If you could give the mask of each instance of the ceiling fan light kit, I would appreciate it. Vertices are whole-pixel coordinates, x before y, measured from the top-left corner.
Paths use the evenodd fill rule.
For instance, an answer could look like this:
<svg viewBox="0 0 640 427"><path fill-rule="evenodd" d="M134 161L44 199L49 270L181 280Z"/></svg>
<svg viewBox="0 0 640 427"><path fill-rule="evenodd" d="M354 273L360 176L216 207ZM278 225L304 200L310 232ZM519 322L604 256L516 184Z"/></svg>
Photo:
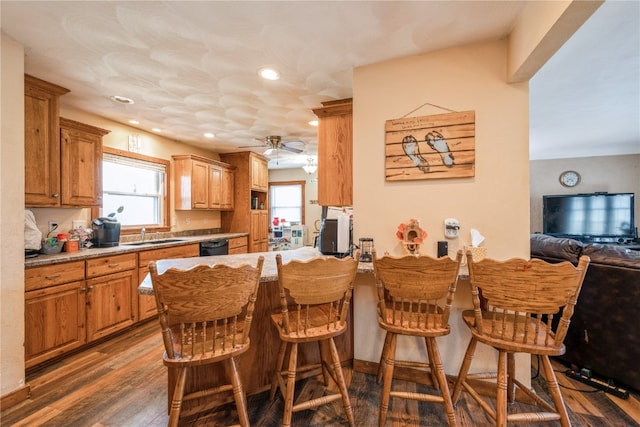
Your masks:
<svg viewBox="0 0 640 427"><path fill-rule="evenodd" d="M317 166L313 158L308 158L307 160L307 164L303 166L302 167L307 174L312 174L317 170Z"/></svg>

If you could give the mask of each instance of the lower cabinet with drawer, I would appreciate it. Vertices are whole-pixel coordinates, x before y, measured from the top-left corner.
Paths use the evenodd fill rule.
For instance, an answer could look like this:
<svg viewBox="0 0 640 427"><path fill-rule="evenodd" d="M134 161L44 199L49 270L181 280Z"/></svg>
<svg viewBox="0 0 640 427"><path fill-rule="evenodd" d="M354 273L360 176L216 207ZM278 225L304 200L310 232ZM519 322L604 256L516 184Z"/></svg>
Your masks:
<svg viewBox="0 0 640 427"><path fill-rule="evenodd" d="M84 261L77 261L68 263L25 269L25 366L28 368L86 344L85 317L86 285Z"/></svg>
<svg viewBox="0 0 640 427"><path fill-rule="evenodd" d="M242 237L232 238L228 240L228 254L244 254L248 253L248 240L246 236Z"/></svg>
<svg viewBox="0 0 640 427"><path fill-rule="evenodd" d="M137 322L138 316L138 297L137 288L139 284L137 278L137 261L134 253L91 259L86 261L87 308L86 312L87 316L87 342L93 341L130 326Z"/></svg>
<svg viewBox="0 0 640 427"><path fill-rule="evenodd" d="M135 253L56 264L25 269L25 367L29 368L86 344L132 325L137 321L137 262Z"/></svg>
<svg viewBox="0 0 640 427"><path fill-rule="evenodd" d="M150 261L157 261L163 259L194 257L199 256L199 244L192 244L180 246L142 251L138 253L138 277L140 282L145 278L149 271L148 265ZM139 322L157 315L157 308L154 296L150 295L138 295L138 316Z"/></svg>

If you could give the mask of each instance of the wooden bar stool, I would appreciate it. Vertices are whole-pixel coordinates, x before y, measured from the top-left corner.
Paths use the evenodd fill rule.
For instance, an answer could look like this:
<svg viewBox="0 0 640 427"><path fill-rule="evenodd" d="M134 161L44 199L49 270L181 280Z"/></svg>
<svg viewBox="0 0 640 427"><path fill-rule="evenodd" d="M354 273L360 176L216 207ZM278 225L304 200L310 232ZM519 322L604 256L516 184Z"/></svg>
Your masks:
<svg viewBox="0 0 640 427"><path fill-rule="evenodd" d="M276 369L271 388L271 399L275 396L276 388L280 389L284 399L283 426L290 426L293 412L309 409L341 399L350 427L355 424L346 384L334 338L344 333L347 329L346 319L348 314L357 267L359 254L352 258L318 257L305 261L293 261L283 264L282 257L279 253L276 257L280 292L281 306L272 316L272 321L278 331L281 340ZM326 395L293 405L296 373L321 367L326 386L330 376L341 392ZM321 364L301 367L297 366L298 343L319 342ZM288 350L289 357L285 368L285 356Z"/></svg>
<svg viewBox="0 0 640 427"><path fill-rule="evenodd" d="M379 426L384 427L391 397L443 403L449 425L456 426L456 419L442 362L435 337L444 336L450 334L449 317L452 303L457 284L458 272L463 253L459 252L455 261L447 257L437 259L426 256L409 255L402 257L385 256L378 259L373 250L373 264L378 294L378 323L386 332L378 373L378 383L382 376L383 384L379 417ZM392 391L393 372L395 366L427 370L435 387L440 389L440 395L412 392ZM396 359L396 344L398 335L421 337L425 340L428 359L428 363L400 360Z"/></svg>
<svg viewBox="0 0 640 427"><path fill-rule="evenodd" d="M453 392L452 401L456 402L464 388L495 422L496 426L506 426L508 422L545 422L559 420L563 427L571 425L549 357L562 355L565 351L564 341L590 259L583 255L575 268L569 261L553 264L537 259L527 260L515 258L503 261L489 259L473 262L471 252L467 252L474 310L463 311L462 317L472 334ZM478 341L498 350L498 361L496 407L495 411L467 379L488 377L484 374L468 375ZM553 406L545 401L515 378L515 353L527 353L540 356L542 372L552 398ZM514 402L517 387L545 411L507 414L507 401ZM557 314L559 322L553 321ZM480 293L484 301L481 306Z"/></svg>
<svg viewBox="0 0 640 427"><path fill-rule="evenodd" d="M169 426L177 426L183 401L199 398L232 390L241 426L249 426L246 398L236 364L236 357L248 350L250 344L249 333L264 259L261 255L255 267L248 265L234 267L218 264L212 266L200 265L188 270L170 269L162 274L158 274L156 262L151 262L149 266L159 317L165 349L163 361L167 367L178 369L178 375L170 407ZM185 394L185 386L190 367L224 362L230 382L214 387Z"/></svg>

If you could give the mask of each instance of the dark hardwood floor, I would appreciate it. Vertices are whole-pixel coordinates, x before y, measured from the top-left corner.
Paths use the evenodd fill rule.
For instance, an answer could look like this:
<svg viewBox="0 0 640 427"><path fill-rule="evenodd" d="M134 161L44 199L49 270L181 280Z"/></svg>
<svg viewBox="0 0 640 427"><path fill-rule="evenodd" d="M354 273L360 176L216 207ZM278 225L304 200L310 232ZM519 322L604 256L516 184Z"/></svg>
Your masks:
<svg viewBox="0 0 640 427"><path fill-rule="evenodd" d="M162 345L158 324L152 321L106 342L31 373L26 377L32 391L30 399L0 413L0 426L166 426L167 420L166 371L161 361ZM629 400L620 399L570 379L560 372L557 379L563 386L563 394L574 426L640 426L640 396L633 391ZM347 369L350 396L357 426L377 426L380 387L372 376ZM447 426L441 405L393 399L386 426ZM247 397L252 426L276 426L281 424L283 403L280 393L272 402L267 392ZM346 425L340 402L313 410L294 414L293 424L306 427ZM180 425L187 426L217 426L236 423L235 406L225 405L207 412L186 416ZM470 397L464 393L455 410L461 426L491 426L490 420ZM309 378L298 383L296 393L306 396L322 392L316 378ZM413 390L416 385L396 380L393 386ZM547 395L538 378L533 378L533 384L539 394ZM563 372L566 368L558 363L556 369ZM558 426L559 422L540 425ZM428 390L430 387L419 385L420 389Z"/></svg>

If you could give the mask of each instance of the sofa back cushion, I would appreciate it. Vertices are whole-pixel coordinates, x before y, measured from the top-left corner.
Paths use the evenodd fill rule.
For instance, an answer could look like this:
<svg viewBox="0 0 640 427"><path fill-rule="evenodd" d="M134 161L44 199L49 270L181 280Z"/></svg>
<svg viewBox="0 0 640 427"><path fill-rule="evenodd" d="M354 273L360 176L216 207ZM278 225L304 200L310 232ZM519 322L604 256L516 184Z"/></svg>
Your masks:
<svg viewBox="0 0 640 427"><path fill-rule="evenodd" d="M568 238L560 238L542 234L531 234L530 239L531 248L530 249L532 257L540 257L557 258L569 261L576 264L581 254L583 254L583 248L584 244L576 240Z"/></svg>
<svg viewBox="0 0 640 427"><path fill-rule="evenodd" d="M582 252L582 254L590 257L592 263L640 269L640 251L630 249L622 245L602 244L595 243L584 245Z"/></svg>

